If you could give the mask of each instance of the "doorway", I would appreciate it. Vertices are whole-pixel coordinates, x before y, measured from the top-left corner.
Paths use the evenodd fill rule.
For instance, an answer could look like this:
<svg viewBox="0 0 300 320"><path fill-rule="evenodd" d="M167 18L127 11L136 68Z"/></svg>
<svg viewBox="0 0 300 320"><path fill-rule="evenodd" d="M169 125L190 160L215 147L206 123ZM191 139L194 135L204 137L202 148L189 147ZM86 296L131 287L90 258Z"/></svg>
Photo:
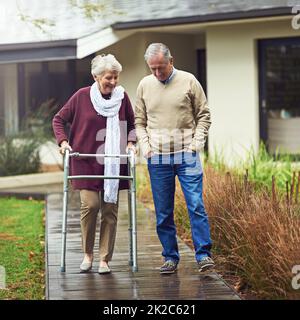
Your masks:
<svg viewBox="0 0 300 320"><path fill-rule="evenodd" d="M201 85L205 93L206 97L207 97L207 79L206 56L206 49L198 49L197 52L197 78ZM208 152L208 144L209 136L208 135L204 148L204 150L207 154Z"/></svg>

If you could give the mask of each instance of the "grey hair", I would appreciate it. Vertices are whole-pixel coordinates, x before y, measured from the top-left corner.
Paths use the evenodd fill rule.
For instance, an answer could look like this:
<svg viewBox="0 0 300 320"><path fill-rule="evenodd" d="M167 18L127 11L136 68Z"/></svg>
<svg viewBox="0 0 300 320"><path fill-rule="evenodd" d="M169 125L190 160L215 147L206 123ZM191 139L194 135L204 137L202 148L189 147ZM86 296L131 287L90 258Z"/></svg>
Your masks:
<svg viewBox="0 0 300 320"><path fill-rule="evenodd" d="M91 64L91 73L93 76L100 75L108 71L111 71L120 73L122 70L122 66L117 60L114 55L110 54L104 55L106 54L100 54L102 55L98 55L92 59Z"/></svg>
<svg viewBox="0 0 300 320"><path fill-rule="evenodd" d="M151 58L151 57L156 56L160 53L162 53L166 60L167 61L168 61L173 58L172 57L172 56L169 49L165 44L161 43L151 43L146 50L144 57L146 62Z"/></svg>

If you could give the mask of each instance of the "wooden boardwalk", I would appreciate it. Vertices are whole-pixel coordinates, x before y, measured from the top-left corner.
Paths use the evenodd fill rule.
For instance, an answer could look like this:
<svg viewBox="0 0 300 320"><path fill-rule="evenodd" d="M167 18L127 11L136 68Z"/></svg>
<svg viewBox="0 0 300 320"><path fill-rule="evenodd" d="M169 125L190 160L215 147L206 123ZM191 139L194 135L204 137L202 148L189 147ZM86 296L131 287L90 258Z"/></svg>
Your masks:
<svg viewBox="0 0 300 320"><path fill-rule="evenodd" d="M139 203L137 207L138 248L138 266L140 270L136 273L132 273L128 263L129 254L128 243L127 191L120 193L120 207L116 242L113 260L110 264L112 270L112 274L102 275L97 274L98 259L95 260L92 271L86 274L79 273L79 266L83 256L81 248L81 243L79 217L79 198L77 193L71 193L69 203L66 265L66 273L60 273L61 227L62 194L51 194L47 196L46 219L46 299L55 300L84 300L88 299L99 300L177 300L194 299L201 300L232 299L236 300L241 298L215 272L204 275L199 274L195 263L193 251L179 239L179 246L181 259L177 273L169 275L160 275L159 268L162 264L161 247L155 231L155 218L153 213L146 209ZM95 243L95 253L98 253L98 236Z"/></svg>

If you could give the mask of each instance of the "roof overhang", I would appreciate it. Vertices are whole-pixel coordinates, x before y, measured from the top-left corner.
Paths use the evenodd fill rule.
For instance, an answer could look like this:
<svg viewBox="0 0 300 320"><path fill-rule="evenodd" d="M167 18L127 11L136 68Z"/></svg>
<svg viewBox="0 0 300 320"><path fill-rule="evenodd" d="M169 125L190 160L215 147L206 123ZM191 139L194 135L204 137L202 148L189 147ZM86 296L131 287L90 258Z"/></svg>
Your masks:
<svg viewBox="0 0 300 320"><path fill-rule="evenodd" d="M83 58L91 54L101 50L135 33L135 31L131 30L115 31L110 27L105 29L87 36L77 40L77 51L76 58L79 59Z"/></svg>
<svg viewBox="0 0 300 320"><path fill-rule="evenodd" d="M52 41L38 42L28 43L8 44L0 45L0 64L7 63L29 62L44 61L58 60L67 59L72 59L76 58L76 40L59 40L57 41Z"/></svg>
<svg viewBox="0 0 300 320"><path fill-rule="evenodd" d="M115 30L125 30L133 29L157 27L176 25L188 24L203 23L227 21L244 20L272 17L278 17L283 16L292 15L292 7L279 7L277 8L261 9L245 11L220 13L192 16L172 18L162 19L142 20L136 21L122 22L116 23L111 27Z"/></svg>
<svg viewBox="0 0 300 320"><path fill-rule="evenodd" d="M27 43L9 44L0 45L0 64L35 62L74 59L81 59L87 56L105 48L136 32L132 30L128 31L115 31L110 27L78 39L62 40L38 42Z"/></svg>

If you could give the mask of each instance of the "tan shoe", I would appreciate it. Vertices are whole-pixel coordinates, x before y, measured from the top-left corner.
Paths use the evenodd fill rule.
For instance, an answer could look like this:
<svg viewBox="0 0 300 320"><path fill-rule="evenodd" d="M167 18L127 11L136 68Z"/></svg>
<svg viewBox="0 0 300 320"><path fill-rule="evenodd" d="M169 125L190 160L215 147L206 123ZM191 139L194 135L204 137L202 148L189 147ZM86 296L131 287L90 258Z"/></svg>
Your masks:
<svg viewBox="0 0 300 320"><path fill-rule="evenodd" d="M99 266L98 271L99 274L107 274L111 272L110 268L108 266L102 267Z"/></svg>
<svg viewBox="0 0 300 320"><path fill-rule="evenodd" d="M80 273L84 273L89 272L92 268L92 261L90 262L82 262L80 266Z"/></svg>

